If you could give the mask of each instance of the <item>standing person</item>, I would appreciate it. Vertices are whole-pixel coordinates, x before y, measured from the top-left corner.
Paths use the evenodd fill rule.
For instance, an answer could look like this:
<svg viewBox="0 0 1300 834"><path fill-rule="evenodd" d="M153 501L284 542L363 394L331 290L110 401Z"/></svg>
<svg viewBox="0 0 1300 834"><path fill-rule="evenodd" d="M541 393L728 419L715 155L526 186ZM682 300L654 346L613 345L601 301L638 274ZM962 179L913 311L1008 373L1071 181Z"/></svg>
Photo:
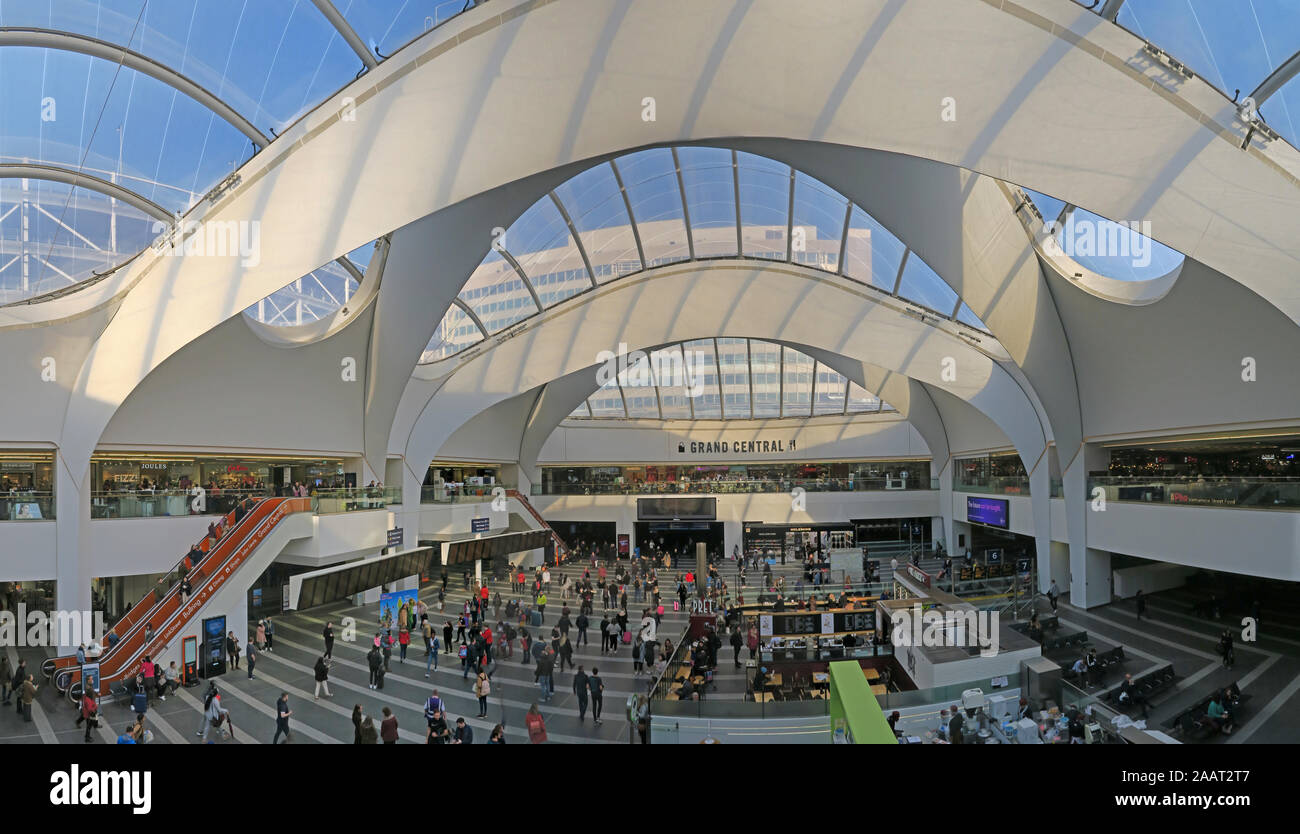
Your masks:
<svg viewBox="0 0 1300 834"><path fill-rule="evenodd" d="M740 657L744 641L740 633L739 625L735 625L732 629L730 637L730 642L734 652L734 662L735 668L741 668L741 662Z"/></svg>
<svg viewBox="0 0 1300 834"><path fill-rule="evenodd" d="M580 715L580 722L585 722L585 715L588 705L588 677L585 673L582 665L579 665L573 679L573 690L578 700L579 711Z"/></svg>
<svg viewBox="0 0 1300 834"><path fill-rule="evenodd" d="M367 659L369 671L369 678L368 687L376 690L381 672L382 664L382 658L378 648L373 645L367 654Z"/></svg>
<svg viewBox="0 0 1300 834"><path fill-rule="evenodd" d="M285 735L285 743L291 742L291 735L289 727L289 717L294 713L289 709L288 702L288 692L282 692L275 705L276 715L276 730L274 735L272 745L277 744L281 734Z"/></svg>
<svg viewBox="0 0 1300 834"><path fill-rule="evenodd" d="M230 664L234 669L239 670L240 651L239 644L232 630L228 634L226 646Z"/></svg>
<svg viewBox="0 0 1300 834"><path fill-rule="evenodd" d="M13 690L16 688L14 684L15 674L8 658L7 653L0 652L0 704L9 705Z"/></svg>
<svg viewBox="0 0 1300 834"><path fill-rule="evenodd" d="M505 744L505 731L501 724L496 724L493 729L487 743L490 744Z"/></svg>
<svg viewBox="0 0 1300 834"><path fill-rule="evenodd" d="M382 711L384 717L381 723L380 736L384 744L395 744L398 739L398 724L397 719L389 707L385 706Z"/></svg>
<svg viewBox="0 0 1300 834"><path fill-rule="evenodd" d="M467 725L463 717L458 717L456 723L456 728L451 743L456 744L473 744L473 733L472 728Z"/></svg>
<svg viewBox="0 0 1300 834"><path fill-rule="evenodd" d="M410 630L404 623L399 629L399 634L398 638L399 646L399 662L404 664L407 654L408 648L410 641Z"/></svg>
<svg viewBox="0 0 1300 834"><path fill-rule="evenodd" d="M598 673L598 669L594 667L588 679L588 684L591 698L593 717L594 723L598 725L602 724L600 717L603 704L603 682Z"/></svg>
<svg viewBox="0 0 1300 834"><path fill-rule="evenodd" d="M453 632L452 620L447 620L443 628L444 645L444 649L446 653L450 654L452 650Z"/></svg>
<svg viewBox="0 0 1300 834"><path fill-rule="evenodd" d="M273 646L274 628L271 617L269 616L265 618L264 624L266 647L266 651L270 652L273 651Z"/></svg>
<svg viewBox="0 0 1300 834"><path fill-rule="evenodd" d="M480 711L478 717L483 718L487 717L487 709L488 699L491 689L490 682L485 671L479 671L477 677L474 687L474 692L478 699Z"/></svg>
<svg viewBox="0 0 1300 834"><path fill-rule="evenodd" d="M1059 591L1055 579L1053 579L1048 591L1048 597L1053 612L1055 613L1058 609Z"/></svg>
<svg viewBox="0 0 1300 834"><path fill-rule="evenodd" d="M530 707L525 717L525 722L530 742L534 744L544 743L547 741L547 737L544 720L540 712L537 704L533 703Z"/></svg>
<svg viewBox="0 0 1300 834"><path fill-rule="evenodd" d="M351 717L354 728L354 744L361 744L361 729L364 717L361 704L355 704Z"/></svg>
<svg viewBox="0 0 1300 834"><path fill-rule="evenodd" d="M328 678L330 662L326 656L322 655L317 660L314 668L315 678L315 685L314 700L318 701L320 694L323 688L326 697L333 697L328 686Z"/></svg>
<svg viewBox="0 0 1300 834"><path fill-rule="evenodd" d="M1219 643L1219 650L1222 657L1225 669L1231 669L1235 663L1235 654L1233 644L1233 639L1230 629L1225 629L1222 634Z"/></svg>
<svg viewBox="0 0 1300 834"><path fill-rule="evenodd" d="M1136 593L1135 600L1136 604L1137 618L1140 622L1146 611L1146 599L1141 588Z"/></svg>
<svg viewBox="0 0 1300 834"><path fill-rule="evenodd" d="M264 620L259 620L256 629L256 645L259 651L263 649L266 643L266 628Z"/></svg>
<svg viewBox="0 0 1300 834"><path fill-rule="evenodd" d="M256 645L253 639L249 639L246 644L247 676L249 680L254 679L254 668L259 653Z"/></svg>
<svg viewBox="0 0 1300 834"><path fill-rule="evenodd" d="M323 630L323 635L325 647L325 657L332 657L332 650L334 643L334 634L332 622L327 622Z"/></svg>
<svg viewBox="0 0 1300 834"><path fill-rule="evenodd" d="M542 694L542 701L547 703L550 699L553 688L552 677L554 667L553 654L548 650L543 650L538 658L535 676Z"/></svg>
<svg viewBox="0 0 1300 834"><path fill-rule="evenodd" d="M98 714L98 709L96 701L88 691L83 691L80 715L75 725L79 727L85 722L85 730L84 743L91 743L91 730L99 727Z"/></svg>
<svg viewBox="0 0 1300 834"><path fill-rule="evenodd" d="M378 744L378 732L374 725L373 719L369 716L365 716L362 722L360 730L360 744Z"/></svg>

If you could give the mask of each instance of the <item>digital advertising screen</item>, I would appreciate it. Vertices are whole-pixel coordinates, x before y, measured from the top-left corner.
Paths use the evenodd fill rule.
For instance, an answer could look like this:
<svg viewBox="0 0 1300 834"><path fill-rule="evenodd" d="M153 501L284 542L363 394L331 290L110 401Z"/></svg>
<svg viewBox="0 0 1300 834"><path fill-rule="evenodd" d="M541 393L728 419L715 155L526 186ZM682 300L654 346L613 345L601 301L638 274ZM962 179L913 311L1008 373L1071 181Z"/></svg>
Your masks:
<svg viewBox="0 0 1300 834"><path fill-rule="evenodd" d="M1009 525L1009 500L974 496L967 496L967 520L972 523L977 523L1006 529Z"/></svg>

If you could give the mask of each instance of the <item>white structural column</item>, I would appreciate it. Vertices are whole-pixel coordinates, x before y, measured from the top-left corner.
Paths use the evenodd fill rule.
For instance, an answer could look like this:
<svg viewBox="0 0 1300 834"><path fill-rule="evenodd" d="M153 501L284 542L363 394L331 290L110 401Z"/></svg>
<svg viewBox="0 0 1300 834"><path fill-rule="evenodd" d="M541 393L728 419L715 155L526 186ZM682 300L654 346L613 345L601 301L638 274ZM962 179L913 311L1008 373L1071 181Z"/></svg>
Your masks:
<svg viewBox="0 0 1300 834"><path fill-rule="evenodd" d="M91 581L93 574L90 534L90 489L88 464L66 460L61 452L56 455L55 482L57 513L57 549L55 563L56 594L55 605L58 611L89 611L91 607ZM60 653L72 650L76 646L60 646Z"/></svg>
<svg viewBox="0 0 1300 834"><path fill-rule="evenodd" d="M1087 487L1087 472L1092 471L1105 471L1109 462L1109 453L1098 444L1085 444L1080 453L1064 471L1064 486L1068 524L1070 531L1069 559L1070 577L1069 587L1072 604L1086 609L1110 602L1110 553L1087 546L1086 530L1090 513L1102 511L1090 500Z"/></svg>

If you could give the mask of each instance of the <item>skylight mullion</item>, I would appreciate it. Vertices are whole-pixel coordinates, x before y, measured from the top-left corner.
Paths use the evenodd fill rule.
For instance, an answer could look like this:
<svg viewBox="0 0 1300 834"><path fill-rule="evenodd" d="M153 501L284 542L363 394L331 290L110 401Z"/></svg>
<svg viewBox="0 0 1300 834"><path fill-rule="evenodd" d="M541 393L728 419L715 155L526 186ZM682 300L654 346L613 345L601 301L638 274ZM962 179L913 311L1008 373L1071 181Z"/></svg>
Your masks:
<svg viewBox="0 0 1300 834"><path fill-rule="evenodd" d="M608 163L614 175L615 180L622 195L638 253L642 266L642 270L647 268L646 260L641 238L639 232L638 223L633 212L629 194L614 160L610 160Z"/></svg>
<svg viewBox="0 0 1300 834"><path fill-rule="evenodd" d="M689 211L686 198L683 177L677 149L673 146L670 150L673 162L682 205L683 217L688 245L689 260L696 260L695 249Z"/></svg>

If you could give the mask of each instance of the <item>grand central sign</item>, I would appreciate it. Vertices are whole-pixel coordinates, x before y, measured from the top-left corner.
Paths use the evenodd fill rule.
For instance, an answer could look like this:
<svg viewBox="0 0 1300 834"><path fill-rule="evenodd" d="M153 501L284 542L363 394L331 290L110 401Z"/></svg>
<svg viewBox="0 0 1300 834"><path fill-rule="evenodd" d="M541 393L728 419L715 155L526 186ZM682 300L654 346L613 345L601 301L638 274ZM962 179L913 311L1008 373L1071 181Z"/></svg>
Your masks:
<svg viewBox="0 0 1300 834"><path fill-rule="evenodd" d="M751 440L679 441L677 445L677 453L683 454L777 454L796 451L796 439L763 440L755 439Z"/></svg>

